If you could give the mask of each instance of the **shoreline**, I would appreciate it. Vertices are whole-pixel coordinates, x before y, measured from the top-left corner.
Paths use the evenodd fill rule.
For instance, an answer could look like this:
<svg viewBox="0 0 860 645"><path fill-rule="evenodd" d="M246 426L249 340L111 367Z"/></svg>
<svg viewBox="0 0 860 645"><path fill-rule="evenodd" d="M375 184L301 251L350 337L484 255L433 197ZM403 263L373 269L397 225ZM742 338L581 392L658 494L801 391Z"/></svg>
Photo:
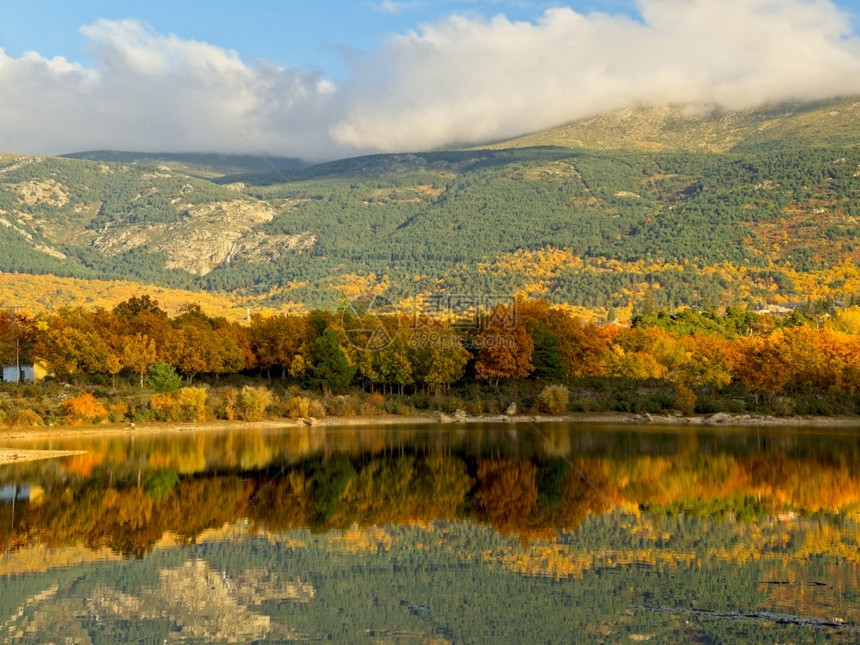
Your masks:
<svg viewBox="0 0 860 645"><path fill-rule="evenodd" d="M47 440L85 439L97 437L145 436L155 434L222 432L240 430L281 430L295 428L330 428L363 426L499 424L557 423L652 426L656 427L729 428L733 429L770 427L799 428L860 428L860 417L836 417L804 416L782 417L719 413L707 415L684 416L639 414L616 412L594 413L580 412L563 415L470 415L433 413L403 416L394 415L358 417L328 417L317 419L272 419L260 421L209 421L182 423L165 422L158 423L64 427L12 428L0 430L0 443L14 443Z"/></svg>
<svg viewBox="0 0 860 645"><path fill-rule="evenodd" d="M0 448L0 465L5 465L35 461L39 460L66 457L84 454L88 451L82 450L48 450L16 449Z"/></svg>

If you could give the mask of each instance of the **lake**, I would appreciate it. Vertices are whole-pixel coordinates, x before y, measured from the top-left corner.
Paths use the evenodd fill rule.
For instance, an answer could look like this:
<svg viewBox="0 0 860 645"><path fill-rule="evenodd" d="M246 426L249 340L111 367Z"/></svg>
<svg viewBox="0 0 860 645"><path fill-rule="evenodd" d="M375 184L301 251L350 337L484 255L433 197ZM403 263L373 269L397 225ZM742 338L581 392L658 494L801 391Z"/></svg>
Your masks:
<svg viewBox="0 0 860 645"><path fill-rule="evenodd" d="M33 441L25 447L86 450L86 454L0 467L0 641L13 643L228 642L591 643L860 642L860 434L849 430L673 428L546 423L352 427L313 427Z"/></svg>

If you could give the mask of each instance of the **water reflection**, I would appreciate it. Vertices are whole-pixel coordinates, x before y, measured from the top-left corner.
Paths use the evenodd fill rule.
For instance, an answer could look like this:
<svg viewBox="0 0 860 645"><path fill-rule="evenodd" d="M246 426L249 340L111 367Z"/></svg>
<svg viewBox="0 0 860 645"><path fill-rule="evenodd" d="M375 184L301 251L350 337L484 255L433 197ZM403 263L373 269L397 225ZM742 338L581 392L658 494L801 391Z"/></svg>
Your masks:
<svg viewBox="0 0 860 645"><path fill-rule="evenodd" d="M0 468L0 490L16 491L0 507L0 535L5 551L0 571L0 617L13 616L3 630L47 639L60 611L86 638L129 637L130 621L149 633L185 641L293 640L326 636L343 641L407 638L462 641L560 636L576 622L595 640L626 638L743 640L774 621L689 613L763 611L840 620L839 626L783 625L807 640L825 636L853 643L860 618L860 450L855 435L773 431L698 431L590 427L556 424L533 428L492 425L463 427L289 428L279 432L237 432L53 442L52 448L87 449L86 455ZM478 614L491 612L496 634Z"/></svg>

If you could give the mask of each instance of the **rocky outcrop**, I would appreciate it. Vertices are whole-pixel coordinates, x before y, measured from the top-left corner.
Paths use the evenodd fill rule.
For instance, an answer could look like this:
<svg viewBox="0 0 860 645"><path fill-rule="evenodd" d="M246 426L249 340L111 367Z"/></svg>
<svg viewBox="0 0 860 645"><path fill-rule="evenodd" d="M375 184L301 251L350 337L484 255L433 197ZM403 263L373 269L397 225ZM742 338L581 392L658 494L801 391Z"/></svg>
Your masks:
<svg viewBox="0 0 860 645"><path fill-rule="evenodd" d="M264 261L279 254L311 248L317 239L309 233L290 235L268 235L258 229L273 219L275 212L267 203L252 200L239 199L229 202L215 202L186 208L186 216L177 222L116 227L108 227L93 242L94 247L109 255L116 255L143 247L149 252L162 252L167 258L165 267L181 269L197 275L205 275L217 267L241 258L257 261Z"/></svg>

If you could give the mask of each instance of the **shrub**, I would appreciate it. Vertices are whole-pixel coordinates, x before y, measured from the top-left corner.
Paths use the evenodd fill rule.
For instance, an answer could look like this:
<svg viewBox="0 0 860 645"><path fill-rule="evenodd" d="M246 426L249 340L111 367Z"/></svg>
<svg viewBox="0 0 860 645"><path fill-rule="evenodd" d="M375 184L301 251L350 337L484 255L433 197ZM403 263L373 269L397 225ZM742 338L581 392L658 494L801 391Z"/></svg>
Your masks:
<svg viewBox="0 0 860 645"><path fill-rule="evenodd" d="M155 421L156 417L152 409L143 405L141 405L133 408L130 413L129 416L134 423L143 423Z"/></svg>
<svg viewBox="0 0 860 645"><path fill-rule="evenodd" d="M16 410L7 416L6 420L6 424L13 427L38 427L44 425L42 418L37 413L29 409L25 408L23 409Z"/></svg>
<svg viewBox="0 0 860 645"><path fill-rule="evenodd" d="M465 409L466 405L462 398L453 396L443 399L440 405L442 411L448 414L451 414L455 412L459 409Z"/></svg>
<svg viewBox="0 0 860 645"><path fill-rule="evenodd" d="M283 406L284 415L292 419L305 418L309 416L309 411L311 399L301 396L292 396L287 400Z"/></svg>
<svg viewBox="0 0 860 645"><path fill-rule="evenodd" d="M108 413L108 420L114 423L120 423L125 419L129 411L127 406L122 403L117 403L109 406Z"/></svg>
<svg viewBox="0 0 860 645"><path fill-rule="evenodd" d="M237 400L237 409L240 419L247 421L257 421L263 419L267 408L271 403L273 398L271 392L265 387L259 387L245 386L239 392Z"/></svg>
<svg viewBox="0 0 860 645"><path fill-rule="evenodd" d="M675 392L674 399L674 407L684 414L688 416L693 414L695 412L697 400L696 394L689 388L683 385L678 385Z"/></svg>
<svg viewBox="0 0 860 645"><path fill-rule="evenodd" d="M341 395L326 401L325 405L327 415L338 417L351 417L355 415L360 407L354 397Z"/></svg>
<svg viewBox="0 0 860 645"><path fill-rule="evenodd" d="M384 409L380 406L372 404L368 402L364 402L359 405L358 410L358 415L367 417L378 416L384 413Z"/></svg>
<svg viewBox="0 0 860 645"><path fill-rule="evenodd" d="M146 384L151 388L159 392L171 392L176 390L181 384L181 378L176 372L173 366L166 362L162 361L156 361L149 369Z"/></svg>
<svg viewBox="0 0 860 645"><path fill-rule="evenodd" d="M357 406L357 413L362 416L378 416L386 413L386 406L388 402L383 394L379 393L371 393L361 404Z"/></svg>
<svg viewBox="0 0 860 645"><path fill-rule="evenodd" d="M154 414L156 419L160 421L202 421L206 419L206 389L197 387L184 387L175 392L156 394L150 399L150 407Z"/></svg>
<svg viewBox="0 0 860 645"><path fill-rule="evenodd" d="M789 396L779 396L774 398L771 407L774 414L778 416L788 416L795 413L795 401Z"/></svg>
<svg viewBox="0 0 860 645"><path fill-rule="evenodd" d="M91 393L84 393L77 397L67 400L62 403L62 409L66 416L66 422L70 424L89 423L94 423L103 419L108 416L108 410L96 400Z"/></svg>
<svg viewBox="0 0 860 645"><path fill-rule="evenodd" d="M302 396L294 396L288 399L284 407L284 411L285 415L292 419L313 417L320 418L325 416L325 410L321 403L315 400Z"/></svg>
<svg viewBox="0 0 860 645"><path fill-rule="evenodd" d="M183 421L202 421L206 419L207 415L207 409L206 405L207 393L205 388L197 387L184 387L175 392L180 409L180 419Z"/></svg>
<svg viewBox="0 0 860 645"><path fill-rule="evenodd" d="M326 412L324 407L322 403L316 400L311 400L309 408L309 417L322 418L326 416Z"/></svg>
<svg viewBox="0 0 860 645"><path fill-rule="evenodd" d="M155 419L159 421L173 421L177 420L178 412L175 399L173 395L169 393L153 394L149 404Z"/></svg>
<svg viewBox="0 0 860 645"><path fill-rule="evenodd" d="M235 420L238 416L238 404L239 392L236 388L230 387L226 387L217 391L213 407L216 418L226 420Z"/></svg>
<svg viewBox="0 0 860 645"><path fill-rule="evenodd" d="M399 404L394 408L393 413L399 416L410 416L414 414L414 410L411 406L404 404Z"/></svg>
<svg viewBox="0 0 860 645"><path fill-rule="evenodd" d="M557 415L563 414L567 409L570 396L570 391L566 386L560 385L549 385L543 388L538 398L541 409L548 414Z"/></svg>
<svg viewBox="0 0 860 645"><path fill-rule="evenodd" d="M464 408L467 413L471 415L479 415L484 413L484 401L479 397L473 399L469 399L466 403Z"/></svg>

